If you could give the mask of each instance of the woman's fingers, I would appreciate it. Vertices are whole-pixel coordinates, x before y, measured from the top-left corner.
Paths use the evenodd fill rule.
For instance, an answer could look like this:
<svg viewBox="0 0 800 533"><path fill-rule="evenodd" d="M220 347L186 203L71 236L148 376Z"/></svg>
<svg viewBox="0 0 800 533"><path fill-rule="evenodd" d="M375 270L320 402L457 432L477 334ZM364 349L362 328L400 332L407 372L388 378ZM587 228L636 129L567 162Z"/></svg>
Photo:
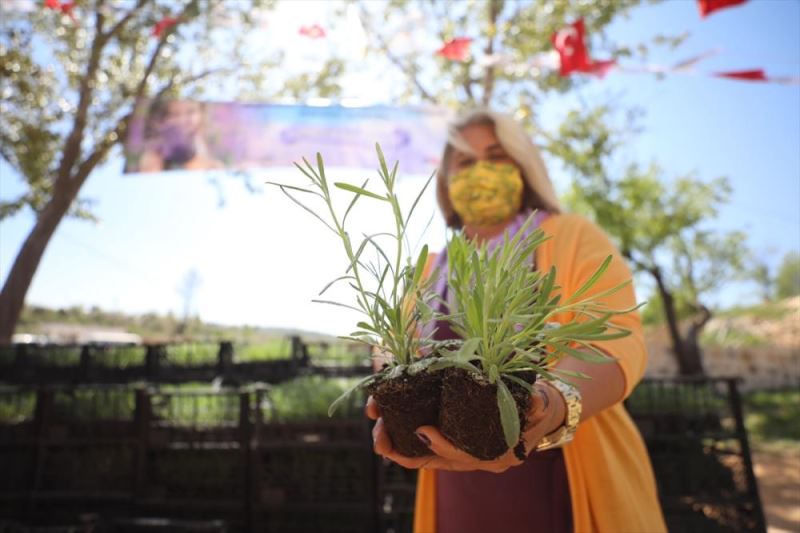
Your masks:
<svg viewBox="0 0 800 533"><path fill-rule="evenodd" d="M413 469L417 469L425 466L425 464L431 460L431 456L419 458L406 457L395 452L388 434L385 429L383 418L378 418L372 432L375 453L384 457L406 468Z"/></svg>
<svg viewBox="0 0 800 533"><path fill-rule="evenodd" d="M502 457L493 461L483 461L456 447L433 426L421 426L416 432L423 442L427 443L432 452L430 456L418 458L407 457L396 453L387 434L382 417L378 418L373 431L374 448L376 453L406 468L411 469L427 468L454 471L468 471L481 470L493 472L502 472L521 462L510 451Z"/></svg>
<svg viewBox="0 0 800 533"><path fill-rule="evenodd" d="M532 405L530 411L529 410L528 422L531 426L535 425L544 420L547 414L547 408L550 402L547 391L540 387L536 387L536 391L532 395Z"/></svg>
<svg viewBox="0 0 800 533"><path fill-rule="evenodd" d="M553 430L554 418L558 411L556 403L558 399L555 395L559 393L547 385L541 384L534 385L536 389L532 397L532 406L528 415L528 423L524 434L524 438L526 445L526 450L529 452L534 449L540 441L548 432Z"/></svg>
<svg viewBox="0 0 800 533"><path fill-rule="evenodd" d="M393 451L392 443L386 431L385 430L383 418L378 418L376 423L372 430L372 434L374 445L374 452L385 457Z"/></svg>
<svg viewBox="0 0 800 533"><path fill-rule="evenodd" d="M455 461L463 463L476 463L481 461L466 452L456 447L445 438L438 429L433 426L423 426L417 429L416 433L428 446L434 454L448 461Z"/></svg>
<svg viewBox="0 0 800 533"><path fill-rule="evenodd" d="M381 412L377 402L374 397L370 395L367 400L365 411L367 417L373 420L377 420L381 416Z"/></svg>
<svg viewBox="0 0 800 533"><path fill-rule="evenodd" d="M417 469L427 467L435 457L433 456L429 456L417 458L406 457L392 452L384 457L408 469Z"/></svg>
<svg viewBox="0 0 800 533"><path fill-rule="evenodd" d="M436 456L432 456L423 466L423 468L450 471L473 471L478 469L474 463L465 463L449 460Z"/></svg>

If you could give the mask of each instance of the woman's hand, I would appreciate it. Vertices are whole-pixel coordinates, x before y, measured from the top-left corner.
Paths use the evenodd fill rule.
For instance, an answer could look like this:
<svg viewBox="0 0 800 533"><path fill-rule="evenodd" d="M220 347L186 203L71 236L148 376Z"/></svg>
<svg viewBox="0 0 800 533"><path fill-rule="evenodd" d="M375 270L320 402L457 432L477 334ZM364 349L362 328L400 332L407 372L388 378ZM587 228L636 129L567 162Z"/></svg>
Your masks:
<svg viewBox="0 0 800 533"><path fill-rule="evenodd" d="M416 434L432 451L434 455L418 458L412 458L400 455L394 451L390 440L385 430L377 402L370 396L366 408L367 416L377 421L373 431L374 448L376 453L408 469L428 468L455 471L469 471L480 470L499 473L522 463L511 448L498 459L487 461L478 459L451 444L434 426L423 426L417 429ZM528 415L527 429L523 434L526 456L544 436L556 430L563 422L566 410L563 399L559 393L544 383L536 383L536 391L532 397L532 405Z"/></svg>

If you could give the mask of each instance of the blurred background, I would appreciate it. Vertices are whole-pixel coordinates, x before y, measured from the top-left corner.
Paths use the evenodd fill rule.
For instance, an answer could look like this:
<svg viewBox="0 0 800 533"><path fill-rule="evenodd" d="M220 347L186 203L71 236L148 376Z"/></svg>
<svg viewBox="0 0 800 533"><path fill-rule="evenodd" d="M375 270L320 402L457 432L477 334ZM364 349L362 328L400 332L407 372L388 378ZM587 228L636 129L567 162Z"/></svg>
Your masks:
<svg viewBox="0 0 800 533"><path fill-rule="evenodd" d="M436 167L447 116L479 104L515 115L539 146L564 205L600 223L634 268L650 349L649 379L630 400L655 462L673 530L747 529L795 532L800 526L800 85L800 3L792 0L570 1L565 0L337 1L0 0L0 282L1 469L14 468L0 489L2 527L166 528L292 531L400 531L408 527L414 479L371 458L366 423L359 418L358 397L342 420L323 423L328 402L356 376L369 372L368 352L335 339L355 329L356 313L310 301L347 266L339 245L319 222L266 182L303 185L305 178L290 162L323 154L331 180L357 182L376 177L375 141L389 146L400 135L409 148L386 151L399 160L399 196L409 206ZM440 250L447 236L431 189L423 193L411 231L410 244ZM392 221L369 207L354 214L351 232L373 232ZM706 484L668 477L693 456L710 480ZM189 154L177 140L168 155L158 135L180 138L170 126L188 131ZM326 297L349 303L349 291L334 288ZM656 438L671 432L685 440L668 446ZM289 143L289 131L311 136L307 143Z"/></svg>

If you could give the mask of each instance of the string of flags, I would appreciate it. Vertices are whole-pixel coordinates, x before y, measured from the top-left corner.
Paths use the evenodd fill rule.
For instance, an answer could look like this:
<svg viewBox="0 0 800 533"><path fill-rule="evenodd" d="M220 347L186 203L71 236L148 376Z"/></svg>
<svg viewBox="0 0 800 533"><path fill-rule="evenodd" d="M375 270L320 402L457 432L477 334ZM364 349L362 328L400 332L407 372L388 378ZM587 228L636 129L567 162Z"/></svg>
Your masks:
<svg viewBox="0 0 800 533"><path fill-rule="evenodd" d="M718 52L712 50L680 62L670 67L660 65L632 66L621 65L614 59L595 59L590 56L586 42L586 31L583 18L556 31L551 38L553 49L549 52L537 55L523 65L515 65L512 57L501 54L488 55L476 59L483 66L509 66L533 72L543 68L557 70L562 77L568 77L576 73L589 75L601 79L614 70L631 73L682 74L695 74L693 69L700 61ZM783 84L800 84L800 77L769 76L764 69L750 69L707 73L712 77L751 82L763 82ZM474 40L470 37L461 36L447 40L435 51L435 55L452 62L466 62L471 56L470 48ZM705 18L719 11L744 4L749 0L697 0L700 17ZM45 8L59 12L75 22L75 1L53 0L43 0ZM152 37L160 39L181 22L177 17L165 16L155 23L151 32ZM326 29L318 24L300 26L298 33L301 37L314 40L327 38Z"/></svg>
<svg viewBox="0 0 800 533"><path fill-rule="evenodd" d="M593 75L601 79L612 70L616 69L624 72L648 72L661 74L676 73L693 73L693 67L708 56L715 55L717 51L708 52L680 62L672 67L667 67L656 65L650 65L645 67L633 68L620 65L613 59L597 61L589 57L585 41L585 32L583 20L578 21L560 30L553 35L552 41L560 61L560 76L568 76L575 72ZM800 83L800 78L768 76L763 69L741 70L709 73L713 77L724 78L742 81L788 84ZM717 4L715 9L721 9L721 2L741 2L737 0L715 0Z"/></svg>
<svg viewBox="0 0 800 533"><path fill-rule="evenodd" d="M584 20L580 19L554 33L551 40L556 57L546 53L530 59L527 68L557 68L561 77L567 77L575 73L588 74L601 79L614 70L632 73L646 73L669 74L675 73L694 74L693 67L702 60L719 52L713 50L680 62L671 67L656 65L648 65L644 67L631 67L618 64L615 59L596 60L590 57L586 43ZM709 76L749 82L765 82L783 84L800 84L800 77L768 76L764 69L748 69L734 71L712 72ZM435 54L451 61L463 62L469 60L471 39L466 37L459 37L446 41ZM697 0L701 16L704 18L718 11L744 4L748 0ZM494 64L507 64L512 62L510 57L495 56L483 59Z"/></svg>

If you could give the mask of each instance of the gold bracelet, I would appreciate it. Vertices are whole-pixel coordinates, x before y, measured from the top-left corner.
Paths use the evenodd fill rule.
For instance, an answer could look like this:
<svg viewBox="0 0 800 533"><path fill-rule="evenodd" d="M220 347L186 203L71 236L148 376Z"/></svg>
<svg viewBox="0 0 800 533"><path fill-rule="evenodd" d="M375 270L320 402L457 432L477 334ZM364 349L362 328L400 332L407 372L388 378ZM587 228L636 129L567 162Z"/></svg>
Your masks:
<svg viewBox="0 0 800 533"><path fill-rule="evenodd" d="M563 425L542 439L536 446L536 451L542 451L554 448L560 447L569 442L573 439L581 415L582 403L580 391L575 387L560 380L546 381L546 383L557 390L563 397L566 409L565 421Z"/></svg>

